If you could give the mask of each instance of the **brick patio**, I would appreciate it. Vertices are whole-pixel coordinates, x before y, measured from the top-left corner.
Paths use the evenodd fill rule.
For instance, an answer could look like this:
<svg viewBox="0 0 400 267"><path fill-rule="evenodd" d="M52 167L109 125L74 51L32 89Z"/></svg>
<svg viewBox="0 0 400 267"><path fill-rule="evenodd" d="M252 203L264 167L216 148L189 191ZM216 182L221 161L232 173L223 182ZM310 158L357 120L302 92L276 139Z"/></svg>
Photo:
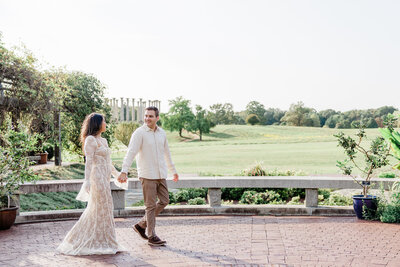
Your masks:
<svg viewBox="0 0 400 267"><path fill-rule="evenodd" d="M259 216L176 216L171 217L159 217L157 223L157 234L168 241L168 246L159 248L149 247L130 227L139 218L126 218L116 219L117 239L128 251L115 255L93 256L66 256L55 253L55 249L75 221L66 221L16 225L9 230L0 232L0 266L152 266L319 266L400 266L400 225L375 222L361 221L351 217L286 217Z"/></svg>

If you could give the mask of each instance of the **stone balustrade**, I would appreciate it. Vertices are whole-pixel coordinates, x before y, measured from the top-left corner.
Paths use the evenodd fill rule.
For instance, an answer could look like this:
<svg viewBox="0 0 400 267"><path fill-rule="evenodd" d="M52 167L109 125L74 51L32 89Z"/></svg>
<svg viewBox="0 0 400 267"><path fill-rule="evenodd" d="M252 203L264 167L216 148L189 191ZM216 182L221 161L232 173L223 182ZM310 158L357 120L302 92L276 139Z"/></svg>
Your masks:
<svg viewBox="0 0 400 267"><path fill-rule="evenodd" d="M305 207L318 207L318 188L353 189L361 189L361 187L350 178L346 177L282 176L253 177L243 176L234 176L232 177L183 177L176 183L171 180L167 180L168 187L172 189L183 188L208 188L208 200L210 207L216 207L221 206L221 188L302 188L306 189ZM39 181L35 183L26 183L20 187L20 191L24 194L44 192L56 192L79 191L83 180L55 180L53 181ZM114 209L119 210L125 209L125 190L118 188L111 182L112 193L114 204ZM372 182L371 188L379 188L382 182L385 189L389 189L395 181L400 181L400 179L384 179L379 178ZM128 189L141 189L141 184L139 180L134 178L129 178L128 183Z"/></svg>

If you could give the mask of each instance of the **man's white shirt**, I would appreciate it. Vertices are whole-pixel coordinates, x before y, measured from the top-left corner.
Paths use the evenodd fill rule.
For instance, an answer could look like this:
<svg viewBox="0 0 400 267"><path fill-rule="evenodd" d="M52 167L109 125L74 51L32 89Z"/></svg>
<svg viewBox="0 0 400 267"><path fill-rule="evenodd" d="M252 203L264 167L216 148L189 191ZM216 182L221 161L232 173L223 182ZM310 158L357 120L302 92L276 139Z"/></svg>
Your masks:
<svg viewBox="0 0 400 267"><path fill-rule="evenodd" d="M172 161L165 131L157 126L156 130L154 131L145 124L134 131L131 137L127 153L124 159L121 171L127 173L135 157L136 159L138 174L138 178L157 179L163 179L167 178L168 170L167 172L167 167L173 175L177 173L174 165Z"/></svg>

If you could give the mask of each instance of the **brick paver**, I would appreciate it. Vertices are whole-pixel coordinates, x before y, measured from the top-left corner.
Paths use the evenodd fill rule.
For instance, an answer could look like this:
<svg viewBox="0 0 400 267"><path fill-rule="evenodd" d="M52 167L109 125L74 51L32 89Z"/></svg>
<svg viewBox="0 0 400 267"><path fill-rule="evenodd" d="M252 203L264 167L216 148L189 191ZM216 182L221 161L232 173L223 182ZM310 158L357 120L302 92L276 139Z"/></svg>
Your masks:
<svg viewBox="0 0 400 267"><path fill-rule="evenodd" d="M400 225L365 221L347 217L284 217L262 216L182 216L178 217L160 217L157 221L157 234L168 241L167 247L151 248L130 228L139 218L116 219L116 227L117 239L128 251L114 255L80 256L67 256L56 253L55 249L75 221L65 221L17 225L6 231L0 231L0 266L164 266L326 266L400 266Z"/></svg>

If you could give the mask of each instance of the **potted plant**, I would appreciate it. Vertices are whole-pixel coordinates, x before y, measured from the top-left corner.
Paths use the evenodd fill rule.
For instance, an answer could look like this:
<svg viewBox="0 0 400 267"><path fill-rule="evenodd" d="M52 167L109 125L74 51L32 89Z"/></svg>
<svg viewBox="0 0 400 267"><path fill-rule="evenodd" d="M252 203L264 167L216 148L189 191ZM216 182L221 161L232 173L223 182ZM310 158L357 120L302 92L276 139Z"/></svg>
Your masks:
<svg viewBox="0 0 400 267"><path fill-rule="evenodd" d="M399 161L393 168L396 169L400 170L400 137L400 133L394 130L394 126L397 120L392 114L390 114L386 116L385 122L387 126L386 128L381 128L379 129L382 135L389 143L392 151L391 156L392 156Z"/></svg>
<svg viewBox="0 0 400 267"><path fill-rule="evenodd" d="M365 127L362 123L358 123L358 131L356 134L356 139L345 135L342 131L335 135L338 141L338 146L343 148L347 158L343 161L337 161L337 166L341 169L343 174L347 175L353 178L355 182L361 186L362 190L362 194L353 196L353 205L355 213L359 219L363 219L363 210L367 209L372 210L376 210L377 206L377 200L376 196L368 195L368 192L371 185L371 179L375 170L380 168L389 164L389 160L388 157L390 153L390 149L384 138L378 137L371 141L369 148L362 141L366 139ZM353 168L356 168L360 173L360 175L353 175ZM364 158L361 160L357 160L360 154Z"/></svg>
<svg viewBox="0 0 400 267"><path fill-rule="evenodd" d="M24 131L15 131L9 124L4 131L1 131L0 140L1 145L0 148L0 230L9 229L13 224L15 220L18 208L15 204L15 198L18 193L19 186L26 181L33 181L38 178L29 167L32 163L28 157L28 152L33 149L37 142L38 136L37 134L31 135Z"/></svg>

